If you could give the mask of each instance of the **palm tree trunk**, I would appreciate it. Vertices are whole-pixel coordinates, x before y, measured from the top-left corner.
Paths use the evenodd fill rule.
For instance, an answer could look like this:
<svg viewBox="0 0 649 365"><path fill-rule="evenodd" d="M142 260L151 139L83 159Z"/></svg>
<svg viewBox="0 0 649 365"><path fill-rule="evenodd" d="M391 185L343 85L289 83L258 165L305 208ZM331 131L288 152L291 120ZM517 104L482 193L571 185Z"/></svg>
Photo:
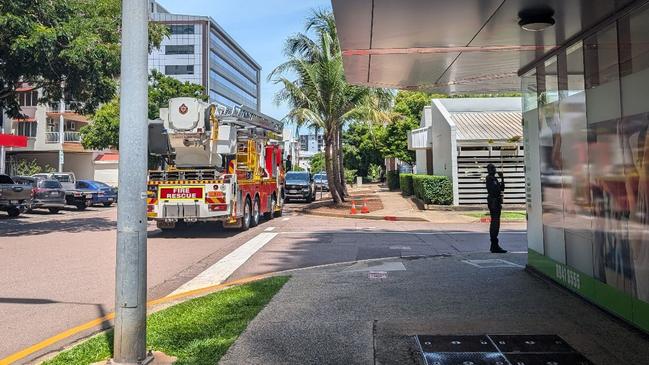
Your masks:
<svg viewBox="0 0 649 365"><path fill-rule="evenodd" d="M344 167L344 155L342 139L342 127L337 130L337 145L338 153L337 157L340 169L340 178L342 190L341 195L348 198L349 194L346 182Z"/></svg>
<svg viewBox="0 0 649 365"><path fill-rule="evenodd" d="M335 184L334 186L336 190L342 201L344 201L344 189L340 178L341 176L341 170L344 175L344 172L339 162L338 143L338 132L337 127L333 127L334 129L332 132L332 161L334 182Z"/></svg>
<svg viewBox="0 0 649 365"><path fill-rule="evenodd" d="M340 205L343 201L337 188L337 177L336 172L334 168L335 164L334 162L335 158L333 153L334 147L334 139L332 135L326 131L325 134L325 169L327 173L327 177L330 188L330 192L332 196L333 201L335 205Z"/></svg>

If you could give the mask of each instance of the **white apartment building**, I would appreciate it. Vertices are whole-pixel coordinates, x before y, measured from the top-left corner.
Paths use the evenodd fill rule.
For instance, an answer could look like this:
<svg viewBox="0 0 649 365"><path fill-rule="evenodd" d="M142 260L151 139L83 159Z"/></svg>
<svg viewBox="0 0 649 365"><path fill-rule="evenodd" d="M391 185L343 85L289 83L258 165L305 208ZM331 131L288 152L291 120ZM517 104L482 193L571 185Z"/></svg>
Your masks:
<svg viewBox="0 0 649 365"><path fill-rule="evenodd" d="M64 132L62 145L60 141L59 123L61 115L58 105L37 104L41 92L25 84L16 90L24 118L15 119L5 118L5 133L27 137L27 146L6 148L6 172L10 174L17 174L16 167L21 160L31 161L36 160L39 165L44 168L48 166L54 169L59 170L59 150L63 150L62 170L74 172L78 179L100 179L110 184L117 184L117 161L106 162L105 155L112 155L115 151L94 151L84 149L82 145L79 130L90 122L86 117L68 110L63 113ZM97 161L104 161L99 169L103 172L97 174L98 166Z"/></svg>
<svg viewBox="0 0 649 365"><path fill-rule="evenodd" d="M317 136L314 132L313 134L303 134L299 135L299 154L298 158L293 160L297 161L297 165L305 169L310 169L310 162L312 157L316 154L324 151L324 136L319 132Z"/></svg>

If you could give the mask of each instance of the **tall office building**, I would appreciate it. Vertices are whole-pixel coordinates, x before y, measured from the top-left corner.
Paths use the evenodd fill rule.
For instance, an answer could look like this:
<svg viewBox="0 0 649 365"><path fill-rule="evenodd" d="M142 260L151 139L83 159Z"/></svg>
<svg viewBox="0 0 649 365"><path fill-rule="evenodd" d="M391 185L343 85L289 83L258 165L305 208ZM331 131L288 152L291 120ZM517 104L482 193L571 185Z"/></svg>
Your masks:
<svg viewBox="0 0 649 365"><path fill-rule="evenodd" d="M150 1L151 20L169 26L170 37L163 40L160 48L152 51L149 56L149 70L155 70L180 80L203 85L208 93L210 101L227 106L244 105L260 112L260 65L229 35L210 17L189 15L171 14L158 3Z"/></svg>

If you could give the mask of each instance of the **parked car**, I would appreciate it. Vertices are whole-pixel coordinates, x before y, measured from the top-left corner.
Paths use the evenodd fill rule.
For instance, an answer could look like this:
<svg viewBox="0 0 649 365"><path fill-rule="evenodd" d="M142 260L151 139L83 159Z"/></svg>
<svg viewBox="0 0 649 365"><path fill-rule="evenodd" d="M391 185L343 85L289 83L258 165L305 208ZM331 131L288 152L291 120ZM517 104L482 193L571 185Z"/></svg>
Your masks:
<svg viewBox="0 0 649 365"><path fill-rule="evenodd" d="M0 211L6 211L10 217L18 217L27 207L29 205L32 198L32 194L31 189L27 186L15 183L8 175L0 174Z"/></svg>
<svg viewBox="0 0 649 365"><path fill-rule="evenodd" d="M70 205L74 206L79 210L85 210L87 206L89 206L90 202L93 198L92 193L80 190L76 188L76 179L74 173L68 172L70 173L43 173L32 175L32 177L47 180L56 180L61 183L66 195L66 205Z"/></svg>
<svg viewBox="0 0 649 365"><path fill-rule="evenodd" d="M56 214L65 207L66 203L65 192L60 182L56 180L47 180L24 176L19 176L11 178L17 183L31 187L32 195L32 199L30 203L27 207L28 210L39 209L48 209L50 213Z"/></svg>
<svg viewBox="0 0 649 365"><path fill-rule="evenodd" d="M104 183L99 181L89 180L79 180L76 184L76 189L86 192L91 192L92 196L92 200L90 201L90 205L94 205L101 204L106 207L111 206L117 199L117 191L112 187Z"/></svg>
<svg viewBox="0 0 649 365"><path fill-rule="evenodd" d="M314 180L316 191L329 191L328 181L327 174L323 172L314 175Z"/></svg>
<svg viewBox="0 0 649 365"><path fill-rule="evenodd" d="M290 171L285 176L285 201L290 201L295 199L304 200L307 202L312 202L315 198L315 190L313 177L309 172L297 171Z"/></svg>

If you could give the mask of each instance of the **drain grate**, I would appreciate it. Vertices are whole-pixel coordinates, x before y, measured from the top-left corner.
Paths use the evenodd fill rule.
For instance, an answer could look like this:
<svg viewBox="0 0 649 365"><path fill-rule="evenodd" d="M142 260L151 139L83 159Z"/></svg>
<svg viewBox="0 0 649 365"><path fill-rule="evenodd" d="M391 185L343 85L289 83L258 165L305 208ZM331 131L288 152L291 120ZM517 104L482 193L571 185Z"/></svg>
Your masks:
<svg viewBox="0 0 649 365"><path fill-rule="evenodd" d="M554 335L460 335L456 336L442 335L419 335L417 339L427 365L593 365L590 361L576 351L565 341L561 337Z"/></svg>
<svg viewBox="0 0 649 365"><path fill-rule="evenodd" d="M461 260L465 263L479 268L500 268L504 267L515 268L523 268L524 266L505 260L501 259L484 259L482 260Z"/></svg>

